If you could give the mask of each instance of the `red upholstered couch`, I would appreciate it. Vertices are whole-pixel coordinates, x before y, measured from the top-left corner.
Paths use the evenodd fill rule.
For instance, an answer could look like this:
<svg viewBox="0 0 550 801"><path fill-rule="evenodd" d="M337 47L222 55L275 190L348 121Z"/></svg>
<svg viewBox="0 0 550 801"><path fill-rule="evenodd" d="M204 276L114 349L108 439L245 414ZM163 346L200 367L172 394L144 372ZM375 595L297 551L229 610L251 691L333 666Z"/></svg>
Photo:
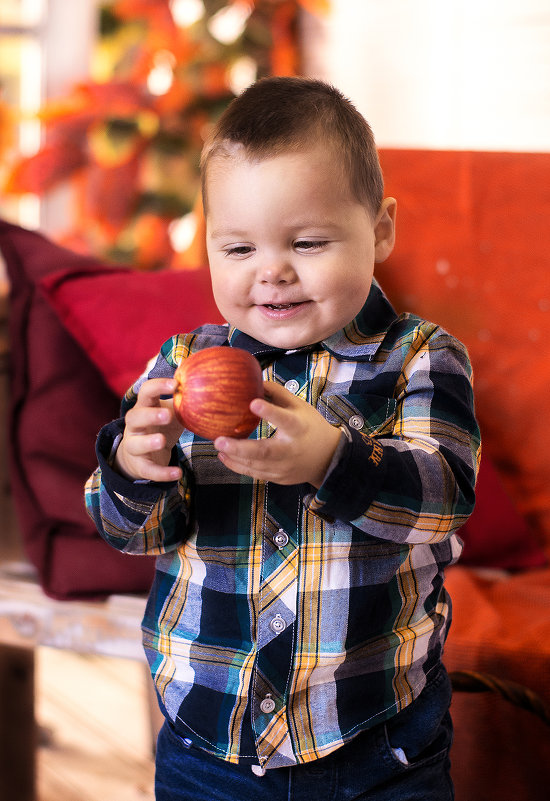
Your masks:
<svg viewBox="0 0 550 801"><path fill-rule="evenodd" d="M454 619L445 654L450 670L483 670L530 687L550 703L550 493L550 459L545 425L550 417L550 288L547 276L547 231L550 214L550 155L383 150L381 155L388 193L398 197L398 246L388 263L379 266L376 274L398 309L410 308L444 325L468 345L476 376L476 404L484 441L476 511L462 533L466 544L462 561L448 572L447 583L453 598ZM45 593L57 599L104 597L112 592L146 592L153 572L150 560L123 556L103 545L82 507L82 485L95 463L94 440L101 423L117 414L119 398L168 335L219 318L210 292L207 271L165 271L149 274L111 267L64 250L38 234L0 221L0 250L7 264L11 286L10 311L12 394L9 420L11 481L26 553L35 566ZM456 693L453 702L456 736L453 752L453 771L458 801L544 801L550 785L550 731L534 716L495 696Z"/></svg>
<svg viewBox="0 0 550 801"><path fill-rule="evenodd" d="M381 265L377 275L398 308L408 307L446 326L468 346L475 374L476 407L484 441L476 511L464 532L465 546L463 561L448 571L447 584L453 600L453 621L445 654L448 669L485 671L532 688L550 704L550 571L541 558L550 554L550 452L547 426L550 410L550 289L548 266L550 207L550 154L382 151L387 192L398 197L397 248L387 264ZM536 717L495 696L455 693L452 708L456 734L452 757L457 801L544 801L550 796L550 730ZM481 574L476 567L497 568L497 572Z"/></svg>

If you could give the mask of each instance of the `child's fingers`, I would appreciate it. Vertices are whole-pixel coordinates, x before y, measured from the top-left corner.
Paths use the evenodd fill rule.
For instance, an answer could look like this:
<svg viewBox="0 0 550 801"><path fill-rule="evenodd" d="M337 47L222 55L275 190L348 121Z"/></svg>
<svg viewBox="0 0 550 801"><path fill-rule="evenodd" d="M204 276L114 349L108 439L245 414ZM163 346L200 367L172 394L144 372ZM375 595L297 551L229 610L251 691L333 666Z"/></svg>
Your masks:
<svg viewBox="0 0 550 801"><path fill-rule="evenodd" d="M215 441L215 445L219 443L218 457L226 467L235 472L244 475L248 475L260 480L273 480L276 475L276 461L271 459L257 458L256 454L248 449L244 449L239 446L235 449L232 447L233 441L227 446L222 442ZM257 445L257 441L251 443Z"/></svg>
<svg viewBox="0 0 550 801"><path fill-rule="evenodd" d="M173 418L173 414L169 408L161 406L140 406L136 405L126 414L126 430L128 434L135 433L143 433L155 428L161 427L169 424Z"/></svg>
<svg viewBox="0 0 550 801"><path fill-rule="evenodd" d="M149 434L137 433L128 433L126 437L125 444L126 452L131 456L138 457L160 451L166 446L166 439L163 434L157 432Z"/></svg>
<svg viewBox="0 0 550 801"><path fill-rule="evenodd" d="M258 479L271 480L278 475L281 460L285 458L285 446L273 438L256 440L247 440L219 437L214 442L220 460L230 469L239 473L252 476Z"/></svg>
<svg viewBox="0 0 550 801"><path fill-rule="evenodd" d="M143 383L139 391L136 405L145 406L156 406L161 405L161 398L166 395L171 395L175 392L176 383L174 379L170 378L159 378L157 379L149 379Z"/></svg>
<svg viewBox="0 0 550 801"><path fill-rule="evenodd" d="M270 381L265 381L264 386L265 400L277 406L284 408L291 408L297 400L296 396L280 384Z"/></svg>
<svg viewBox="0 0 550 801"><path fill-rule="evenodd" d="M182 476L183 472L181 468L170 466L165 467L151 463L147 472L148 472L147 479L151 481L160 483L178 481Z"/></svg>
<svg viewBox="0 0 550 801"><path fill-rule="evenodd" d="M173 403L171 399L166 399L166 396L172 394L175 388L175 381L171 379L150 379L141 386L136 403L126 414L126 430L133 433L146 432L152 429L169 425L174 419Z"/></svg>
<svg viewBox="0 0 550 801"><path fill-rule="evenodd" d="M259 417L268 421L273 427L277 428L284 427L292 423L293 416L292 412L296 411L303 402L282 386L272 382L264 382L265 396L263 399L258 398L251 402L250 407L251 411Z"/></svg>
<svg viewBox="0 0 550 801"><path fill-rule="evenodd" d="M227 458L230 458L233 462L251 466L256 463L263 462L273 456L273 441L270 439L252 440L246 439L237 439L226 437L218 437L214 442L215 449Z"/></svg>

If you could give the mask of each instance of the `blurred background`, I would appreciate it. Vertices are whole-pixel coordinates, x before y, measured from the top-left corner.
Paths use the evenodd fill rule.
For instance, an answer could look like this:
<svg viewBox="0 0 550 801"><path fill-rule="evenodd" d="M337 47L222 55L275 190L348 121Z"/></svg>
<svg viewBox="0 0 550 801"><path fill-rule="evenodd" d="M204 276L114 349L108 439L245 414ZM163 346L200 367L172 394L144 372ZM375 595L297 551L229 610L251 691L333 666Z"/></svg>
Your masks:
<svg viewBox="0 0 550 801"><path fill-rule="evenodd" d="M0 11L0 210L3 216L42 229L74 247L149 270L170 264L192 241L196 223L193 213L197 189L197 160L206 127L232 96L255 78L267 74L310 74L331 80L354 101L373 126L380 147L531 151L547 151L550 140L550 9L546 0L471 0L440 2L436 0L361 0L233 0L121 0L105 3L95 0L2 0Z"/></svg>

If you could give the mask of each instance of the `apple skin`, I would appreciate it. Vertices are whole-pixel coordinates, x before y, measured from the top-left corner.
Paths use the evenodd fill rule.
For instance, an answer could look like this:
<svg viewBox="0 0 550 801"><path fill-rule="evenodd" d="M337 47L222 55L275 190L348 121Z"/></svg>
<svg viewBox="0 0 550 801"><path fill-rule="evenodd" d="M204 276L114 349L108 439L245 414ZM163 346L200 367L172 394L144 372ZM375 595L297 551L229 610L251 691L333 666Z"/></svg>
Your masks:
<svg viewBox="0 0 550 801"><path fill-rule="evenodd" d="M174 377L177 383L173 398L175 415L185 428L205 439L213 440L220 436L246 438L257 426L259 418L250 411L249 404L255 398L264 396L263 380L260 364L254 356L243 349L220 346L214 346L196 352L181 362L175 372Z"/></svg>

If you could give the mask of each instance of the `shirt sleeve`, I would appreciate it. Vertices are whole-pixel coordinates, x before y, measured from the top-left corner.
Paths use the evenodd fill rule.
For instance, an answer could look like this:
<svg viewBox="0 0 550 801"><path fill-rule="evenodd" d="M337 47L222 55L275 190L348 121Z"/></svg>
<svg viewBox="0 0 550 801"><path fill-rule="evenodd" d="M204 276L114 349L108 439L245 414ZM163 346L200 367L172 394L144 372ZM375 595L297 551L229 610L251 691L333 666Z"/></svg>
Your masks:
<svg viewBox="0 0 550 801"><path fill-rule="evenodd" d="M180 461L177 447L172 451L171 465L180 463L183 468L183 478L176 482L162 483L127 479L112 469L111 465L116 447L124 430L124 416L102 428L98 436L96 446L98 466L85 484L85 502L88 513L93 520L100 534L110 545L126 553L155 555L175 549L188 537L190 516L189 470ZM162 351L151 370L145 372L126 395L122 403L123 414L135 403L140 385L150 377L172 376L174 369Z"/></svg>
<svg viewBox="0 0 550 801"><path fill-rule="evenodd" d="M383 539L408 543L435 542L443 540L464 523L474 509L476 476L480 455L480 435L474 412L471 366L465 348L453 337L437 327L420 345L412 345L405 359L395 392L396 408L391 436L376 437L345 427L338 458L316 494L306 501L311 511L350 523L369 534Z"/></svg>

